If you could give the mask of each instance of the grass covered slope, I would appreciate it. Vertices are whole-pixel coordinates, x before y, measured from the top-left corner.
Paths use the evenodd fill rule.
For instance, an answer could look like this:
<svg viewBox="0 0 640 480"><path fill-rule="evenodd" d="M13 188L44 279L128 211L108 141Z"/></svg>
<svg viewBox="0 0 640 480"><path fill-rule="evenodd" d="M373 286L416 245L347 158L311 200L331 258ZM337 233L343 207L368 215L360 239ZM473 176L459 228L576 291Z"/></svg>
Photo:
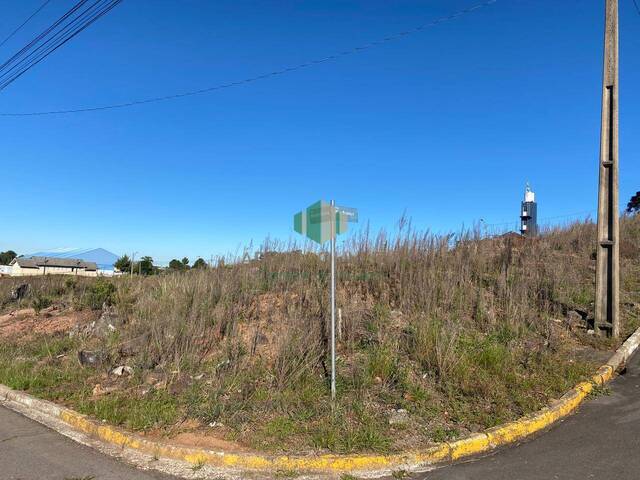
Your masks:
<svg viewBox="0 0 640 480"><path fill-rule="evenodd" d="M152 277L78 281L52 277L27 280L33 287L22 305L38 307L39 316L25 310L23 322L49 322L74 312L78 326L41 333L7 328L18 321L0 317L0 383L64 403L108 422L194 444L293 452L320 450L344 453L359 451L396 451L453 438L507 421L542 407L587 376L605 356L610 343L588 334L588 320L593 310L595 225L579 222L529 241L518 238L438 237L414 231L404 224L397 235L359 236L346 245L338 260L337 305L342 311L341 338L338 343L338 400L332 412L328 385L329 277L326 256L265 244L263 259ZM640 314L640 217L621 221L622 308L625 332L637 325ZM89 351L101 360L94 366L79 367L77 351ZM0 280L0 300L7 298L17 279ZM133 374L113 375L114 366L131 366ZM104 302L113 304L94 326L101 307ZM4 310L17 308L16 304L5 303ZM113 327L105 328L105 314Z"/></svg>

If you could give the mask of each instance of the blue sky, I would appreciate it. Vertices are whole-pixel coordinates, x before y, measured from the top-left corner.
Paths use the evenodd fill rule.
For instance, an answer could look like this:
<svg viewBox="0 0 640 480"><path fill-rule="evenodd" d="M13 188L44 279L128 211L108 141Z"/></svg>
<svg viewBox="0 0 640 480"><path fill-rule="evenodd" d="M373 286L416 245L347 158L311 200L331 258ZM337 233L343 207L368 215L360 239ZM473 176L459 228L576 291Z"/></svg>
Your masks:
<svg viewBox="0 0 640 480"><path fill-rule="evenodd" d="M61 247L102 247L117 253L137 251L164 261L174 257L223 254L267 237L292 238L292 214L321 198L359 208L361 222L369 221L372 229L392 228L405 211L417 227L445 233L483 218L489 224L516 220L525 182L530 181L537 194L541 219L596 210L602 53L603 2L594 0L498 0L495 5L393 42L333 61L257 82L204 95L126 109L61 116L0 117L2 171L0 223L0 248L26 252ZM232 82L335 53L413 27L475 4L478 0L247 1L125 0L123 4L0 93L0 113L50 110L115 103ZM621 209L640 186L639 152L640 86L640 19L630 0L621 0ZM0 50L5 59L72 6L72 0L55 0ZM0 1L0 39L5 36L40 5L40 0Z"/></svg>

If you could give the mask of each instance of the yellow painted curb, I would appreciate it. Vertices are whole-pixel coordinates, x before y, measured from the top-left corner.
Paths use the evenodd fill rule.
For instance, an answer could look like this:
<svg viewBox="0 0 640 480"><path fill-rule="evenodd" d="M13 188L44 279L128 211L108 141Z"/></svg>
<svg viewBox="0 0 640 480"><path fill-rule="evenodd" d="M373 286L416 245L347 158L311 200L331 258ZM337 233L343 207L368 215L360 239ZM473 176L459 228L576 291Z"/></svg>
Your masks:
<svg viewBox="0 0 640 480"><path fill-rule="evenodd" d="M91 436L109 444L131 449L159 458L166 458L183 461L196 465L211 465L233 473L250 471L259 472L294 471L300 473L315 472L333 475L345 473L364 474L371 476L380 476L401 469L411 471L425 470L434 465L447 463L483 453L521 440L547 428L555 422L569 415L580 405L595 386L603 385L612 379L616 370L633 354L640 344L640 328L617 350L608 363L598 369L588 382L581 382L548 407L514 421L459 440L437 444L424 450L392 455L343 455L271 456L258 453L233 453L178 446L163 442L151 440L119 428L103 424L84 415L0 385L0 401L18 403L29 409L61 420L74 430Z"/></svg>
<svg viewBox="0 0 640 480"><path fill-rule="evenodd" d="M613 376L614 370L610 365L605 365L600 367L596 373L592 378L592 382L597 385L600 386L608 382Z"/></svg>
<svg viewBox="0 0 640 480"><path fill-rule="evenodd" d="M593 384L589 382L582 382L549 407L515 421L454 441L441 443L422 451L396 455L327 455L305 456L272 456L253 454L220 452L177 446L147 439L115 427L101 424L82 414L66 409L60 411L60 418L75 429L112 444L132 449L158 457L180 460L195 464L207 464L215 467L246 471L279 471L317 472L337 474L351 472L392 471L400 468L417 470L433 465L445 463L484 453L496 448L518 441L546 428L559 419L569 415L584 399L593 388ZM593 377L594 383L600 384L613 376L611 366L604 366Z"/></svg>
<svg viewBox="0 0 640 480"><path fill-rule="evenodd" d="M450 443L449 444L451 448L451 460L456 460L460 458L466 457L478 454L488 450L490 447L489 437L484 433L478 433Z"/></svg>

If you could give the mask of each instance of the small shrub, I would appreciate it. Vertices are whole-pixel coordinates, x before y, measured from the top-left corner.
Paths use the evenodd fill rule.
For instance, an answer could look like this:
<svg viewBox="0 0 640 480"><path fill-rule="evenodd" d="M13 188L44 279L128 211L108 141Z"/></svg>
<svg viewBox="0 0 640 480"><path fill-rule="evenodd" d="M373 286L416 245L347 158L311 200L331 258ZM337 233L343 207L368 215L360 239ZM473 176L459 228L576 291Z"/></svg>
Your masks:
<svg viewBox="0 0 640 480"><path fill-rule="evenodd" d="M99 310L104 304L111 305L116 291L116 287L114 284L107 280L100 278L95 283L90 286L86 295L86 303L88 307L94 310Z"/></svg>
<svg viewBox="0 0 640 480"><path fill-rule="evenodd" d="M64 282L64 286L67 291L72 291L77 287L78 283L78 281L76 277L67 277Z"/></svg>
<svg viewBox="0 0 640 480"><path fill-rule="evenodd" d="M32 300L31 305L37 315L44 309L48 307L53 303L50 297L37 294Z"/></svg>

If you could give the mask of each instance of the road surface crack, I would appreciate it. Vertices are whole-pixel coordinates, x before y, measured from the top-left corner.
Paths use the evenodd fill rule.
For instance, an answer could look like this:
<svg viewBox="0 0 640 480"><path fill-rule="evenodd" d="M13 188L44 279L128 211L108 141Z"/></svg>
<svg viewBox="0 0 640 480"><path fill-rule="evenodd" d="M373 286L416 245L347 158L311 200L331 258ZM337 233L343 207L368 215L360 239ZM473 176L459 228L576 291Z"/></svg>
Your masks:
<svg viewBox="0 0 640 480"><path fill-rule="evenodd" d="M42 435L48 432L39 432L37 433L27 434L15 435L2 439L0 439L0 443L4 443L13 440L17 439L24 438L34 437Z"/></svg>

